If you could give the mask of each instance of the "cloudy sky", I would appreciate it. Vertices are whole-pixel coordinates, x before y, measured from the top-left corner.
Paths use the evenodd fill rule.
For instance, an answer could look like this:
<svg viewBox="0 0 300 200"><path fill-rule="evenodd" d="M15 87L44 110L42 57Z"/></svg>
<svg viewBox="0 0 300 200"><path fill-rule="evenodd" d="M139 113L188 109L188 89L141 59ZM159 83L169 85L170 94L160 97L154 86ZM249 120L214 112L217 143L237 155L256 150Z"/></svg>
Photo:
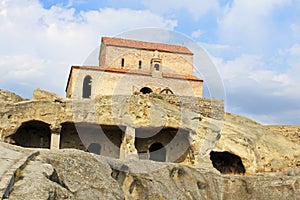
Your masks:
<svg viewBox="0 0 300 200"><path fill-rule="evenodd" d="M246 116L265 124L300 124L300 0L196 0L100 0L0 0L0 88L12 91L22 96L30 98L33 90L37 87L51 91L63 96L69 71L71 65L82 65L89 54L99 45L101 36L115 36L123 32L143 28L152 27L176 31L189 37L203 47L208 53L223 81L226 95L225 101L226 111Z"/></svg>

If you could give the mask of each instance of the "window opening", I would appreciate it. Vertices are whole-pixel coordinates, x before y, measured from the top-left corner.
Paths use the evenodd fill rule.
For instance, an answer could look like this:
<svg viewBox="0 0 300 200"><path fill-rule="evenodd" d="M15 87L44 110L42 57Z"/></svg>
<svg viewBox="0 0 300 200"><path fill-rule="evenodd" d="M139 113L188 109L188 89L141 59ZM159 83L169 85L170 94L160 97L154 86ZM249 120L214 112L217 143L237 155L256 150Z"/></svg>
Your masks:
<svg viewBox="0 0 300 200"><path fill-rule="evenodd" d="M140 93L141 92L144 94L148 94L154 92L148 87L144 87L140 89Z"/></svg>
<svg viewBox="0 0 300 200"><path fill-rule="evenodd" d="M121 60L121 67L124 67L125 61L123 57Z"/></svg>
<svg viewBox="0 0 300 200"><path fill-rule="evenodd" d="M83 88L82 97L85 98L90 98L91 96L91 85L92 81L91 83L91 78L90 76L86 76L84 79L83 84Z"/></svg>

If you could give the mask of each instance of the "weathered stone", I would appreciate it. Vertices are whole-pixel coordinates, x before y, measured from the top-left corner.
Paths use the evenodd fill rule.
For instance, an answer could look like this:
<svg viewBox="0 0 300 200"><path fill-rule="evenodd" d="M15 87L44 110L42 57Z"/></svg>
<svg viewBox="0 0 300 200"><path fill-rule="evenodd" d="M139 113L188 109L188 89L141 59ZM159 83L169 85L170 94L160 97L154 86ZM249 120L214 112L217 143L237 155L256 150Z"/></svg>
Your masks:
<svg viewBox="0 0 300 200"><path fill-rule="evenodd" d="M9 199L88 199L124 199L123 194L117 183L110 175L112 171L109 166L104 162L100 162L93 157L92 154L82 152L74 150L61 150L59 151L41 151L41 155L37 157L34 161L29 162L25 169L22 170L22 177L16 182L10 195Z"/></svg>
<svg viewBox="0 0 300 200"><path fill-rule="evenodd" d="M279 133L288 138L292 141L299 143L300 143L300 126L286 125L267 125L269 126L264 126L268 129L274 132L275 132Z"/></svg>
<svg viewBox="0 0 300 200"><path fill-rule="evenodd" d="M28 99L25 99L14 93L8 91L2 90L0 88L0 104L8 104L15 103L27 100Z"/></svg>
<svg viewBox="0 0 300 200"><path fill-rule="evenodd" d="M279 171L289 167L300 165L300 147L299 143L292 142L287 138L278 133L272 132L256 122L240 116L227 113L225 118L224 125L221 131L221 138L216 144L215 151L227 151L241 157L243 163L246 169L246 173L252 173L262 171Z"/></svg>
<svg viewBox="0 0 300 200"><path fill-rule="evenodd" d="M294 168L281 172L260 173L247 176L230 174L228 175L222 175L206 163L199 165L195 168L179 164L137 160L120 160L87 153L77 150L59 150L51 151L43 150L39 156L34 160L29 162L21 172L22 178L16 181L9 199L102 199L181 199L279 199L296 199L300 194L299 182L300 178L300 172L299 168Z"/></svg>
<svg viewBox="0 0 300 200"><path fill-rule="evenodd" d="M64 99L60 102L46 101L25 101L14 103L10 103L5 106L0 108L0 134L2 139L12 143L14 142L11 136L27 123L42 123L42 127L38 130L48 129L53 136L58 136L60 130L67 131L68 127L73 126L69 131L69 135L79 132L87 126L94 127L93 130L100 126L131 127L135 129L141 129L148 127L159 130L163 127L172 128L172 131L177 130L184 130L187 134L186 138L190 146L187 150L182 152L186 157L186 160L179 158L180 162L197 165L204 159L209 159L209 155L211 151L222 152L228 152L240 157L248 174L250 174L261 171L278 171L299 165L300 148L298 144L279 134L271 131L258 123L243 117L227 113L224 121L221 110L224 107L221 101L198 98L193 99L184 97L180 98L170 95L163 95L151 94L149 95L115 96L99 96L94 100L73 100ZM60 146L64 148L75 148L84 150L88 149L89 144L80 135L75 138L69 138L68 143L63 143L67 140L63 132L59 137L53 138L52 143L53 148L57 148ZM135 138L131 137L123 137L124 131L114 128L113 129L119 131L120 135L110 136L109 141L120 138L120 145L122 138L129 144L122 144L122 148L127 150L131 155L136 154L133 147ZM111 155L117 159L120 155L118 152L120 147L118 141L113 141L113 148L109 147L105 155ZM108 148L102 146L103 151ZM141 146L144 148L150 148L147 146ZM46 145L41 145L37 147L43 147ZM57 142L60 137L60 144ZM147 159L150 157L145 154Z"/></svg>
<svg viewBox="0 0 300 200"><path fill-rule="evenodd" d="M39 88L38 88L33 91L33 100L46 101L59 102L63 101L61 100L63 99L54 93L49 92L44 90L42 90Z"/></svg>

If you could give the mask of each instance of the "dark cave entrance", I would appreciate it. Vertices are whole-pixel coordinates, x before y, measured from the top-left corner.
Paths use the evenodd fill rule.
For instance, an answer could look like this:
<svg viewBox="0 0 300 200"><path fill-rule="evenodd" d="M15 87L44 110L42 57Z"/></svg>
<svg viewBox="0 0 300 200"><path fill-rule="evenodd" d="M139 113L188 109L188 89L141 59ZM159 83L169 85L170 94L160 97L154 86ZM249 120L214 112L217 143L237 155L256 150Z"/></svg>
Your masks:
<svg viewBox="0 0 300 200"><path fill-rule="evenodd" d="M148 87L144 87L140 89L140 92L144 94L148 94L153 92L152 89L151 89Z"/></svg>
<svg viewBox="0 0 300 200"><path fill-rule="evenodd" d="M8 138L12 139L16 145L24 147L39 148L50 148L51 133L50 126L50 125L44 122L40 121L32 120L33 121L24 122L13 135L9 136Z"/></svg>
<svg viewBox="0 0 300 200"><path fill-rule="evenodd" d="M149 127L145 128L137 128L135 134L135 147L138 152L139 159L159 161L162 162L170 162L181 163L189 160L191 158L188 156L190 153L190 144L188 139L189 137L189 131L182 129L167 127Z"/></svg>
<svg viewBox="0 0 300 200"><path fill-rule="evenodd" d="M161 162L165 162L166 160L166 150L164 146L160 143L154 143L150 146L149 150L150 154L150 158L148 159L155 161Z"/></svg>
<svg viewBox="0 0 300 200"><path fill-rule="evenodd" d="M78 134L77 127L76 129L75 123L71 122L64 122L66 123L61 123L62 127L60 135L60 149L68 148L72 148L81 150L86 151L86 148L82 142Z"/></svg>
<svg viewBox="0 0 300 200"><path fill-rule="evenodd" d="M103 125L91 123L84 123L86 122L79 123L67 122L62 124L61 136L60 141L60 148L73 148L82 150L100 155L116 158L119 158L121 141L122 137L123 137L125 128L116 126L108 125Z"/></svg>
<svg viewBox="0 0 300 200"><path fill-rule="evenodd" d="M234 154L227 152L228 151L222 152L218 152L212 151L210 154L210 158L214 167L219 171L222 173L227 174L231 174L229 173L236 174L243 174L245 173L245 169L241 159L240 157Z"/></svg>

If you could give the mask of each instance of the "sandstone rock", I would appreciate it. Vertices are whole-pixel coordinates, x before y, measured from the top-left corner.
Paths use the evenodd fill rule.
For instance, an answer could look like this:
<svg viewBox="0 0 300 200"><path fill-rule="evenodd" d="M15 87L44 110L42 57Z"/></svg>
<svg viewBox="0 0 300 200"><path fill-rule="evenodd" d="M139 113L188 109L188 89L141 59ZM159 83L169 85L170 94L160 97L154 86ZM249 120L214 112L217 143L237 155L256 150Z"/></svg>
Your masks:
<svg viewBox="0 0 300 200"><path fill-rule="evenodd" d="M45 127L49 128L52 133L58 134L62 128L63 124L69 123L78 124L83 123L94 126L98 124L110 126L119 126L137 128L151 127L156 128L163 127L180 128L188 131L188 140L190 144L189 153L185 162L192 165L198 165L204 160L209 160L211 151L222 152L228 152L240 157L245 168L246 174L251 174L262 171L279 171L290 167L299 166L300 145L277 133L272 132L260 124L246 118L240 116L227 113L224 118L222 111L223 105L221 101L206 99L193 99L171 95L146 95L120 96L100 96L93 100L86 99L73 101L69 99L64 99L60 102L55 102L56 96L46 94L47 100L40 100L16 102L10 102L4 107L0 107L0 139L13 142L9 136L17 132L20 127L26 123L31 121L44 123ZM122 145L122 149L129 149L132 155L137 153L134 147L134 137L125 138L123 141L129 141L129 148L126 143ZM72 141L81 142L80 139ZM78 149L85 149L83 146Z"/></svg>
<svg viewBox="0 0 300 200"><path fill-rule="evenodd" d="M26 167L22 170L22 178L17 181L14 186L9 199L118 199L147 199L151 200L162 199L270 199L297 199L300 190L299 186L300 168L292 168L283 172L261 173L248 176L228 174L230 175L222 175L213 168L204 163L196 168L179 164L137 160L119 160L86 153L78 150L69 150L47 151L43 150L39 156L33 161L29 162Z"/></svg>
<svg viewBox="0 0 300 200"><path fill-rule="evenodd" d="M90 199L124 199L123 194L116 181L111 176L111 168L104 162L100 162L94 158L91 154L82 152L75 150L61 150L59 151L41 151L41 155L37 157L35 161L31 161L22 172L22 177L16 182L10 195L9 199Z"/></svg>
<svg viewBox="0 0 300 200"><path fill-rule="evenodd" d="M279 133L288 138L292 141L295 142L300 143L300 126L284 125L267 125L269 126L264 126L268 129L274 132L275 132Z"/></svg>
<svg viewBox="0 0 300 200"><path fill-rule="evenodd" d="M279 171L289 167L300 166L300 147L299 143L292 142L281 134L270 131L260 124L246 118L240 116L227 113L225 118L224 125L221 132L221 139L216 143L216 147L212 150L219 151L227 151L241 157L243 163L246 169L246 172L251 173L262 171Z"/></svg>
<svg viewBox="0 0 300 200"><path fill-rule="evenodd" d="M0 88L0 104L10 104L19 102L27 100L28 99L25 99L14 93L8 91L2 90Z"/></svg>
<svg viewBox="0 0 300 200"><path fill-rule="evenodd" d="M33 95L33 100L45 101L60 102L64 99L60 97L54 93L49 92L44 90L42 90L39 88L38 88L34 90Z"/></svg>

